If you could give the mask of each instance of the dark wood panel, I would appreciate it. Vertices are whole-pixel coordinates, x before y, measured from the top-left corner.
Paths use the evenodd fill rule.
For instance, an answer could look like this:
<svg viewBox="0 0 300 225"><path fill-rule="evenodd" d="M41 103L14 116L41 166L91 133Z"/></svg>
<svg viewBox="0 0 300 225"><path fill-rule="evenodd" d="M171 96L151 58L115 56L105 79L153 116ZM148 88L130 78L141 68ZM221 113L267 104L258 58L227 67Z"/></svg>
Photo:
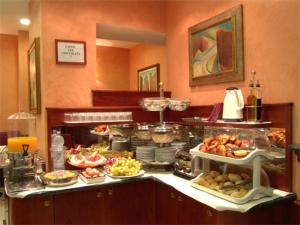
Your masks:
<svg viewBox="0 0 300 225"><path fill-rule="evenodd" d="M168 224L172 225L177 224L177 219L178 215L177 204L176 196L178 196L178 192L176 190L158 182L156 184L156 224L162 224L166 225Z"/></svg>
<svg viewBox="0 0 300 225"><path fill-rule="evenodd" d="M162 183L147 179L99 188L95 187L88 190L63 193L52 196L43 196L32 198L19 199L15 198L9 198L9 206L10 220L12 225L21 224L173 224L279 224L300 224L300 205L299 201L291 202L290 200L273 203L264 207L253 209L245 213L241 213L229 211L217 211L189 197L184 195L173 188Z"/></svg>
<svg viewBox="0 0 300 225"><path fill-rule="evenodd" d="M55 224L105 224L103 218L103 214L102 212L104 208L104 189L92 189L94 190L78 191L60 194L54 196L54 202L55 206L54 210L55 220Z"/></svg>
<svg viewBox="0 0 300 225"><path fill-rule="evenodd" d="M180 224L218 224L218 212L215 210L203 204L201 204L193 199L180 193L179 192L177 197L178 211L178 219L177 223Z"/></svg>
<svg viewBox="0 0 300 225"><path fill-rule="evenodd" d="M155 210L155 195L156 191L155 186L155 181L151 180L144 180L135 184L132 191L131 192L135 196L135 200L133 204L133 209L130 210L130 213L134 214L133 221L132 220L130 224L154 224L156 223Z"/></svg>
<svg viewBox="0 0 300 225"><path fill-rule="evenodd" d="M131 213L127 213L133 208L133 204L131 200L131 184L123 184L116 186L115 186L108 189L105 193L105 207L106 209L104 213L105 213L105 221L109 224L128 224L128 221L131 221L133 216Z"/></svg>
<svg viewBox="0 0 300 225"><path fill-rule="evenodd" d="M9 198L9 219L11 225L24 224L43 224L47 225L54 224L54 211L53 196L44 196L42 197L26 198L22 199L16 198Z"/></svg>
<svg viewBox="0 0 300 225"><path fill-rule="evenodd" d="M290 204L289 211L289 215L288 217L290 222L289 223L289 224L300 225L300 200L297 200L292 203L294 204Z"/></svg>
<svg viewBox="0 0 300 225"><path fill-rule="evenodd" d="M116 91L110 90L92 90L92 102L93 106L138 106L140 101L142 98L151 97L159 97L160 93L159 92L147 91L134 91L120 90L122 91L114 90ZM171 96L171 92L164 92L164 96L170 98Z"/></svg>

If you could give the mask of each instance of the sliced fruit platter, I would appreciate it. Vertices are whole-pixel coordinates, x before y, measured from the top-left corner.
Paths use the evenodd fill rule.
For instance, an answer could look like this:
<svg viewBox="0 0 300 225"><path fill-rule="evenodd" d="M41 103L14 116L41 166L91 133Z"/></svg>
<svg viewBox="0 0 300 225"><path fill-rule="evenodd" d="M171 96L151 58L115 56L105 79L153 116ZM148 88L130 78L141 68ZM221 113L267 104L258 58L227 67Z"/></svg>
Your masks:
<svg viewBox="0 0 300 225"><path fill-rule="evenodd" d="M106 160L107 159L103 156L97 151L96 151L92 148L83 148L79 147L79 148L67 150L65 153L66 153L66 158L68 163L73 166L81 168L95 167L100 166L105 164Z"/></svg>

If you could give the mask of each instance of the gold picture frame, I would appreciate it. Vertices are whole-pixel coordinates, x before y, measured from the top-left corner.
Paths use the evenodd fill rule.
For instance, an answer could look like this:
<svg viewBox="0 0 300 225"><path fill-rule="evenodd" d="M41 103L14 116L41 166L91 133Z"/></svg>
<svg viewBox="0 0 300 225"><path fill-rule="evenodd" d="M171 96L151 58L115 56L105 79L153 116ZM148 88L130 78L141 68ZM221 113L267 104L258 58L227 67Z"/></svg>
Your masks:
<svg viewBox="0 0 300 225"><path fill-rule="evenodd" d="M137 73L137 80L138 90L141 91L157 91L159 90L160 74L160 64L155 64L138 70Z"/></svg>
<svg viewBox="0 0 300 225"><path fill-rule="evenodd" d="M195 86L204 85L244 80L243 29L242 10L242 5L239 5L207 20L193 26L188 29L189 39L189 86Z"/></svg>
<svg viewBox="0 0 300 225"><path fill-rule="evenodd" d="M41 95L40 74L40 38L34 38L34 40L29 49L27 53L28 63L28 80L29 100L29 111L36 114L40 114L41 112Z"/></svg>

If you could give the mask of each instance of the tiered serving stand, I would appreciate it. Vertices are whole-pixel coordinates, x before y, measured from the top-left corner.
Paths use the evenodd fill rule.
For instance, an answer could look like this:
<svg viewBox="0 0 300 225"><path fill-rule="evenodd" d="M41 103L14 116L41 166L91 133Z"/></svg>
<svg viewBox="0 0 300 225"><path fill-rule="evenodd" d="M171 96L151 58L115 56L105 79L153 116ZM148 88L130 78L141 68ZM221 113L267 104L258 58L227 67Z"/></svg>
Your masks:
<svg viewBox="0 0 300 225"><path fill-rule="evenodd" d="M161 82L159 85L160 97L154 98L145 98L141 100L140 104L142 108L148 111L159 112L160 117L159 126L150 129L152 139L158 146L155 151L161 158L169 158L168 154L171 155L171 151L167 148L174 148L169 145L173 142L175 138L175 131L168 125L164 122L164 118L163 111L168 107L174 111L183 111L188 108L190 104L190 100L170 99L164 97L163 83ZM155 160L157 161L149 161L144 163L150 166L167 166L173 164L173 161L166 162L162 162ZM175 149L174 152L174 159L175 161Z"/></svg>
<svg viewBox="0 0 300 225"><path fill-rule="evenodd" d="M261 181L261 162L264 160L273 160L273 157L269 155L266 151L261 149L257 149L253 151L244 158L240 159L231 158L202 152L199 151L199 145L189 151L194 156L200 156L203 160L203 173L198 176L202 176L204 174L208 174L210 170L210 161L212 160L229 164L241 166L250 166L253 172L252 175L252 188L244 197L240 198L235 198L217 191L210 189L200 185L198 185L192 182L192 186L196 188L212 194L238 204L243 204L253 199L265 196L272 195L272 190L270 187L262 186Z"/></svg>
<svg viewBox="0 0 300 225"><path fill-rule="evenodd" d="M192 181L191 185L196 188L232 202L239 204L243 204L251 200L260 198L266 196L271 196L273 189L267 185L263 186L261 182L266 177L262 177L262 162L266 160L274 160L274 157L265 150L267 149L262 149L256 148L249 153L246 157L242 158L232 158L199 151L199 150L201 144L190 150L191 155L192 154L193 158L198 157L202 158L202 169L200 175L193 180ZM195 182L199 177L204 176L209 173L210 169L210 164L211 160L238 166L250 168L252 169L252 187L249 191L244 197L238 198L232 197L221 192L196 184ZM261 122L251 123L247 122L227 123L223 121L218 121L213 123L206 121L192 121L192 120L188 122L199 125L224 128L224 127L249 129L254 128L267 128L271 126L271 122Z"/></svg>

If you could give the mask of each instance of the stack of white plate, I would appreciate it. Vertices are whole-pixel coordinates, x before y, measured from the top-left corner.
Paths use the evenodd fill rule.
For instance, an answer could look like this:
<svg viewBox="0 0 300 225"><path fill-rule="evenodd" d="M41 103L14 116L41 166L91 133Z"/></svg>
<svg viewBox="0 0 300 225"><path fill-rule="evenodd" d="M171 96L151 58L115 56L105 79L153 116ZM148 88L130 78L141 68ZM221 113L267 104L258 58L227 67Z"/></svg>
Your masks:
<svg viewBox="0 0 300 225"><path fill-rule="evenodd" d="M175 158L176 148L172 147L164 147L162 148L157 148L155 151L155 161L162 162L167 162L171 163L175 161Z"/></svg>
<svg viewBox="0 0 300 225"><path fill-rule="evenodd" d="M136 158L137 160L146 161L154 161L155 159L155 151L156 147L154 146L138 146L136 149Z"/></svg>

